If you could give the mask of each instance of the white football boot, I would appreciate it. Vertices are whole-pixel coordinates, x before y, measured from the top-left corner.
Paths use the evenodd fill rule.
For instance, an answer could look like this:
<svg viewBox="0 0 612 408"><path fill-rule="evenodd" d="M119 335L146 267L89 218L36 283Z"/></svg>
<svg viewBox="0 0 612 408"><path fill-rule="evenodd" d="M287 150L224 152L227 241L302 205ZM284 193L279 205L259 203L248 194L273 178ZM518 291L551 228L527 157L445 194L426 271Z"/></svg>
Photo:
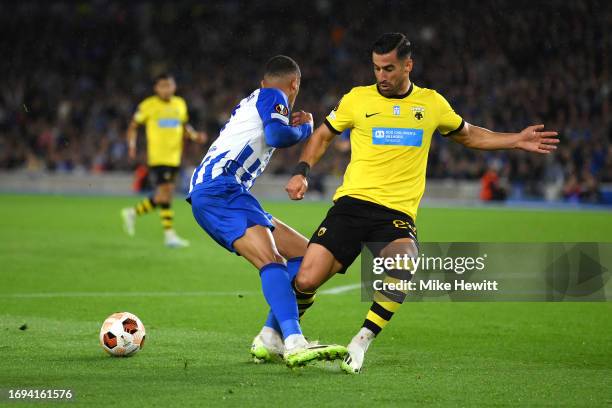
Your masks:
<svg viewBox="0 0 612 408"><path fill-rule="evenodd" d="M364 361L365 355L365 350L361 346L351 342L347 347L348 353L345 357L341 365L342 370L350 374L356 374L360 373Z"/></svg>
<svg viewBox="0 0 612 408"><path fill-rule="evenodd" d="M191 244L187 240L180 238L173 229L169 229L164 231L165 239L165 245L170 248L180 248L187 247Z"/></svg>
<svg viewBox="0 0 612 408"><path fill-rule="evenodd" d="M365 354L369 346L375 337L374 333L370 330L364 327L362 327L358 333L353 338L347 347L348 352L341 364L342 370L350 374L356 374L360 373L364 362Z"/></svg>
<svg viewBox="0 0 612 408"><path fill-rule="evenodd" d="M253 360L255 363L276 362L280 362L283 360L284 346L283 341L279 333L272 328L264 326L258 335L254 339L249 353L253 356Z"/></svg>
<svg viewBox="0 0 612 408"><path fill-rule="evenodd" d="M131 208L125 208L121 210L121 215L123 222L123 227L127 235L131 237L135 235L135 227L136 213L135 209L130 207Z"/></svg>

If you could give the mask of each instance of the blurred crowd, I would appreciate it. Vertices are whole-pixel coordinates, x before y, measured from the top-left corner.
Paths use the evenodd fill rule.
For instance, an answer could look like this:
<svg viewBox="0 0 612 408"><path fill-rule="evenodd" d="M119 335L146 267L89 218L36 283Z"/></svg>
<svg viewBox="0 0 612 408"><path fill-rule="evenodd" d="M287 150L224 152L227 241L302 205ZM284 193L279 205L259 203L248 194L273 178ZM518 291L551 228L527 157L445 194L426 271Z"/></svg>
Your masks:
<svg viewBox="0 0 612 408"><path fill-rule="evenodd" d="M601 183L612 182L612 119L611 114L612 8L604 1L467 1L463 2L379 0L346 2L322 0L304 2L252 1L191 1L157 2L132 1L51 2L47 1L0 2L0 42L3 53L0 66L0 170L27 169L32 171L79 172L130 171L138 164L128 160L124 132L138 102L151 93L151 77L163 71L173 72L190 109L191 124L215 137L238 101L258 86L263 64L271 55L282 53L292 56L302 66L302 88L295 108L312 111L318 124L351 86L374 83L369 48L378 35L389 30L405 32L414 44L412 79L417 85L437 89L466 121L500 131L517 131L536 122L559 131L563 142L555 155L537 156L514 152L473 152L436 134L430 154L428 176L437 179L494 179L505 197L543 197L546 187L555 186L556 194L570 200L598 202ZM341 174L351 153L340 147L328 153L318 173ZM300 147L278 151L268 171L280 174L290 172L298 158ZM186 143L185 165L197 164L207 147Z"/></svg>

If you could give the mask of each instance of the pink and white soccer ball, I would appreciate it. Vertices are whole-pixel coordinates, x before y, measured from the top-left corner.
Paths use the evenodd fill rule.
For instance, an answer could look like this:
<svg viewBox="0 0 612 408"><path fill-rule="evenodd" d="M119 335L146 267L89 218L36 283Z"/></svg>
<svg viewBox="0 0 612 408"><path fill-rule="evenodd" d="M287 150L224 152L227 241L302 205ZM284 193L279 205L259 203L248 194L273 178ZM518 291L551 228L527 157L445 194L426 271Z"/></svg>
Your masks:
<svg viewBox="0 0 612 408"><path fill-rule="evenodd" d="M102 348L108 353L114 356L122 356L127 357L135 354L143 347L145 339L145 327L139 318L135 315L128 312L117 312L108 317L104 322L100 331L100 343Z"/></svg>

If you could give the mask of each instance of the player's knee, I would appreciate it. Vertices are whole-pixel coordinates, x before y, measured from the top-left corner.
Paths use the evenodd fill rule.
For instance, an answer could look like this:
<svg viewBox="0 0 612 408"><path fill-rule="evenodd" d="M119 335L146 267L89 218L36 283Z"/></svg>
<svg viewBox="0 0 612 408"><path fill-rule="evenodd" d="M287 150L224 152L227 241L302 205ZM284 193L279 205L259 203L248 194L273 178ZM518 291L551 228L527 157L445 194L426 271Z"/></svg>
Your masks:
<svg viewBox="0 0 612 408"><path fill-rule="evenodd" d="M283 264L286 262L284 258L276 251L272 251L268 252L267 251L265 252L261 252L258 254L258 258L255 263L264 266L268 264L274 263L278 263Z"/></svg>
<svg viewBox="0 0 612 408"><path fill-rule="evenodd" d="M169 204L170 202L170 196L167 192L163 191L158 191L155 196L155 199L156 203L161 204Z"/></svg>
<svg viewBox="0 0 612 408"><path fill-rule="evenodd" d="M301 292L306 293L313 293L317 290L319 286L319 282L318 282L307 274L303 273L298 273L295 279L295 288Z"/></svg>
<svg viewBox="0 0 612 408"><path fill-rule="evenodd" d="M387 245L381 250L380 255L385 258L394 258L399 255L401 257L407 254L410 258L418 255L418 249L417 245L415 241L411 239L403 239L392 242Z"/></svg>
<svg viewBox="0 0 612 408"><path fill-rule="evenodd" d="M281 256L278 252L275 251L274 256L274 262L279 263L286 263L286 262L285 258Z"/></svg>

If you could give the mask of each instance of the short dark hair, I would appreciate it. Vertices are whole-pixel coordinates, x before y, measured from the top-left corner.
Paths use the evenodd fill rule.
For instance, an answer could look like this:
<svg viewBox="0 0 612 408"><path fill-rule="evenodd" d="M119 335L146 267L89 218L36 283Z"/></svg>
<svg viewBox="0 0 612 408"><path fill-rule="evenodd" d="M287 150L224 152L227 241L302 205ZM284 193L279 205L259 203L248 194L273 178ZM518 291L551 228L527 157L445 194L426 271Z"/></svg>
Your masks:
<svg viewBox="0 0 612 408"><path fill-rule="evenodd" d="M154 77L153 82L154 85L158 83L159 81L164 80L174 79L174 77L171 73L167 72L164 72L159 74Z"/></svg>
<svg viewBox="0 0 612 408"><path fill-rule="evenodd" d="M403 59L407 57L411 57L411 44L406 35L398 32L386 33L380 36L375 42L372 48L372 52L380 55L382 54L386 54L394 50L397 50L397 56L399 59Z"/></svg>
<svg viewBox="0 0 612 408"><path fill-rule="evenodd" d="M265 66L265 76L282 76L295 73L299 76L301 76L299 65L291 58L287 56L283 55L278 55L273 57L268 60Z"/></svg>

